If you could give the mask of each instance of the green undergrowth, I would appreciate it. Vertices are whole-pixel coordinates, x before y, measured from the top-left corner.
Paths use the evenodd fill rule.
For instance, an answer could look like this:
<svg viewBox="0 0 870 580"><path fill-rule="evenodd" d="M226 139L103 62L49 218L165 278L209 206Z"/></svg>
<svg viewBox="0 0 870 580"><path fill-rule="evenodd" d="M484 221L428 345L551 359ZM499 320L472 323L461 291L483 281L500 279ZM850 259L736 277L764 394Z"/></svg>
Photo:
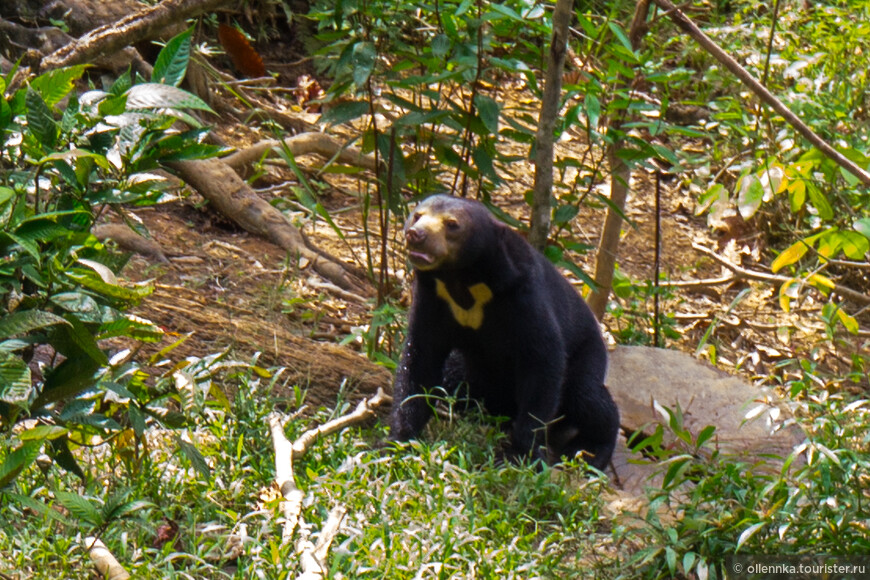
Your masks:
<svg viewBox="0 0 870 580"><path fill-rule="evenodd" d="M269 489L275 475L267 415L277 407L292 412L304 399L304 392L291 402L270 397L274 381L250 371L220 379L238 393L228 409L214 399L183 433L155 429L147 432L147 448L119 451L117 441L75 451L88 476L84 482L53 466L40 470L38 461L0 493L0 572L14 578L86 577L92 567L82 545L82 537L98 535L135 578L294 578L301 572L293 544L281 546L280 508L276 492ZM564 576L610 534L610 525L601 514L604 479L586 473L584 466L571 464L557 470L495 463L504 435L492 425L466 418L434 420L426 440L400 449L377 445L388 433L381 421L372 421L318 441L305 456L294 462L296 485L305 493L302 515L315 540L331 509L342 505L348 513L326 561L331 578L520 578ZM293 417L284 429L291 441L310 428L353 409L339 398L334 409L317 409L313 416ZM243 537L241 551L230 555L230 535ZM16 437L6 433L0 454L2 460ZM183 452L191 444L199 453Z"/></svg>

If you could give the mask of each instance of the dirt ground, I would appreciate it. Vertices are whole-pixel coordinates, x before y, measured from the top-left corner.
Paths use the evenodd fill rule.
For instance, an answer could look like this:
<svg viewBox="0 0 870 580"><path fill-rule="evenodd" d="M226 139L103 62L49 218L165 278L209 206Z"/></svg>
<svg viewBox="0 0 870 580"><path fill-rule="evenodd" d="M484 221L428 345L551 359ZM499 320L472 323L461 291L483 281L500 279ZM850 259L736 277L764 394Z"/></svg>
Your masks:
<svg viewBox="0 0 870 580"><path fill-rule="evenodd" d="M152 279L156 290L135 312L170 331L166 344L189 332L191 336L171 354L173 358L200 357L231 347L234 356L246 361L259 352L260 364L289 367L293 380L318 392L317 400L327 404L345 376L367 393L391 384L390 372L358 355L363 344L348 337L371 323L373 302L345 295L269 242L240 230L231 220L212 211L196 193L183 192L171 202L134 211L170 260L167 264L142 256L134 256L123 273L132 280ZM810 299L787 315L779 309L774 288L738 280L726 285L679 290L663 300L661 312L673 314L672 324L681 336L666 345L692 353L713 324L714 331L706 342L716 345L715 353L706 352L718 365L752 378L768 376L778 361L809 352L822 330L809 314L821 307ZM299 158L299 164L311 179L325 184L318 199L341 230L343 239L322 219L315 219L297 203L290 188L298 184L295 175L279 162L266 164L266 174L253 184L263 198L281 208L315 245L346 263L366 268L367 260L360 191L371 186L370 177L335 174L314 176L324 160L312 156ZM711 232L704 217L694 216L694 200L678 179L661 182L661 270L669 280L694 280L714 278L726 272L716 263L691 247L697 242L739 263L761 257L763 238L747 223L720 233ZM655 239L654 176L641 170L634 173L626 214L632 223L625 225L618 262L621 271L640 284L654 277ZM497 206L525 222L529 214L522 195L533 186L533 165L512 163L511 178L492 196ZM603 322L616 334L630 324L639 325L640 333L649 333L652 297L622 303L629 317L617 319L608 316ZM595 246L604 216L604 208L584 207L571 225L574 239ZM394 223L390 234L389 275L402 290L401 303L407 306L407 280L398 226ZM229 145L243 147L271 136L250 125L218 125L215 132ZM576 135L558 143L561 155L580 155L587 145ZM588 274L594 269L594 253L572 256ZM748 284L754 289L736 308L729 310L730 301ZM815 350L814 357L829 357L832 365L842 364L835 354ZM377 232L376 215L371 215L368 232ZM335 346L344 339L348 346Z"/></svg>

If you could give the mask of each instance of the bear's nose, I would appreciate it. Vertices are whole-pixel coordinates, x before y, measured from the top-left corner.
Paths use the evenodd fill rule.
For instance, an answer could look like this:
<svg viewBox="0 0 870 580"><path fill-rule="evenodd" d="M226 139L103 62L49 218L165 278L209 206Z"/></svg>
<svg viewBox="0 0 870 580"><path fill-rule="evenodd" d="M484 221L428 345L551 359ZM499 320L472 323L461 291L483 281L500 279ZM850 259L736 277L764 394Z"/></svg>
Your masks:
<svg viewBox="0 0 870 580"><path fill-rule="evenodd" d="M418 244L422 242L426 239L426 232L421 230L416 229L412 227L406 231L406 239L408 243L413 244Z"/></svg>

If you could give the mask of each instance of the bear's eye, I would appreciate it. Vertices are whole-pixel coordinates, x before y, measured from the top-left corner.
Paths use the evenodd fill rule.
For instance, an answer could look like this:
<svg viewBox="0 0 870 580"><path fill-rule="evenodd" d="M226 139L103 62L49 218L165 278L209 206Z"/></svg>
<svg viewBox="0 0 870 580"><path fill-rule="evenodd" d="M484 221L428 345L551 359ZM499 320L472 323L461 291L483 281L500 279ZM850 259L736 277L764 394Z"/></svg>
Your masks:
<svg viewBox="0 0 870 580"><path fill-rule="evenodd" d="M420 212L416 212L412 215L411 219L411 223L414 224L420 219L422 214Z"/></svg>
<svg viewBox="0 0 870 580"><path fill-rule="evenodd" d="M455 231L459 229L460 225L458 221L457 220L452 218L449 218L445 220L445 225L447 229L451 231Z"/></svg>

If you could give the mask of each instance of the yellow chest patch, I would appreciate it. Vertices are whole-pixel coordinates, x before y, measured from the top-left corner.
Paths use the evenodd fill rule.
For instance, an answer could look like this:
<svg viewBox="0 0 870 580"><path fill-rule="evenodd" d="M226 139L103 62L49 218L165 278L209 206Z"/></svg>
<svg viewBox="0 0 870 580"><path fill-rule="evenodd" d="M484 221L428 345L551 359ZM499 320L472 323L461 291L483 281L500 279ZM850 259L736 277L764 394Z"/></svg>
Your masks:
<svg viewBox="0 0 870 580"><path fill-rule="evenodd" d="M461 325L475 330L479 329L482 324L484 317L484 306L492 299L493 294L490 288L484 283L479 283L469 287L468 290L474 300L474 304L469 308L464 308L455 302L444 283L440 279L436 279L436 292L438 296L447 302L456 321Z"/></svg>

